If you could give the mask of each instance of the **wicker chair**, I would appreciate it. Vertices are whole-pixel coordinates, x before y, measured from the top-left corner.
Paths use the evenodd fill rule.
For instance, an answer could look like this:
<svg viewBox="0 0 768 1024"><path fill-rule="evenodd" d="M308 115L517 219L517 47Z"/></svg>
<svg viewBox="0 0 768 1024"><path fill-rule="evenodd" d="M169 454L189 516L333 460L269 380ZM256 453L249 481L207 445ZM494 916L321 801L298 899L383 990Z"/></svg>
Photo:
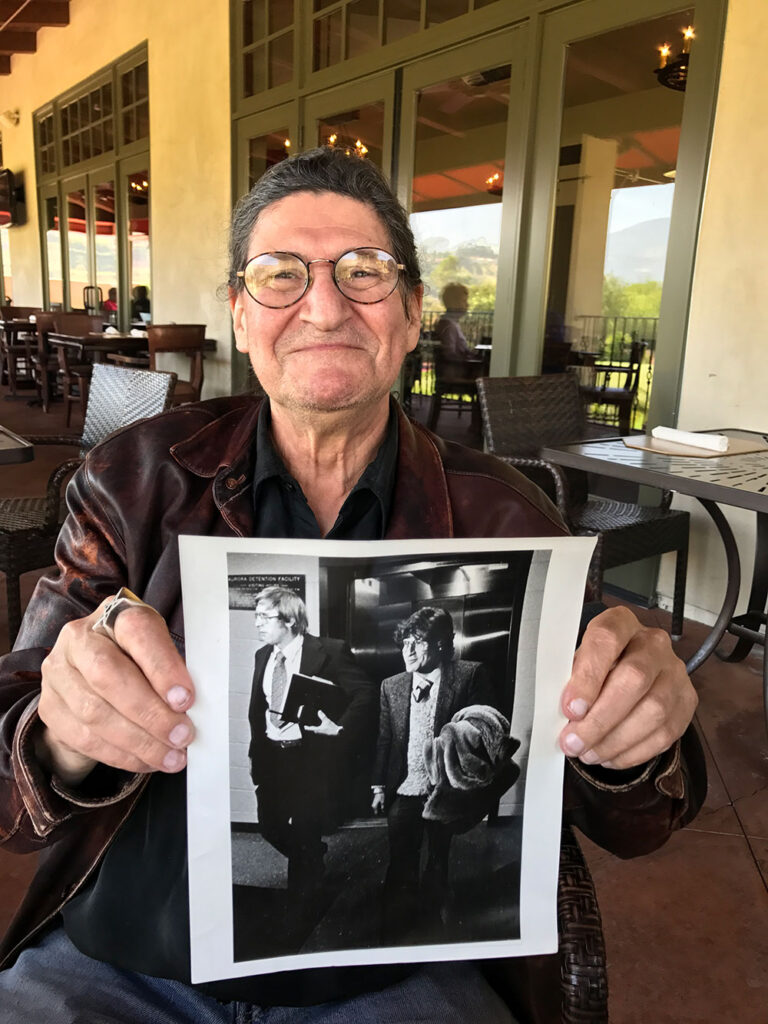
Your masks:
<svg viewBox="0 0 768 1024"><path fill-rule="evenodd" d="M37 444L75 445L80 447L80 456L63 462L50 475L45 496L0 499L0 570L5 572L8 610L9 643L12 647L21 622L20 575L25 572L46 567L54 562L54 548L62 519L62 485L79 464L88 450L119 428L140 419L162 412L170 406L176 374L135 370L103 364L94 367L85 423L81 437L63 436L44 436L27 438Z"/></svg>
<svg viewBox="0 0 768 1024"><path fill-rule="evenodd" d="M516 959L486 960L482 966L489 981L522 1024L608 1024L608 988L605 945L599 908L592 878L574 834L569 825L562 828L557 896L558 955L527 958L524 963Z"/></svg>
<svg viewBox="0 0 768 1024"><path fill-rule="evenodd" d="M603 570L671 551L677 552L671 632L676 639L682 635L690 517L687 512L670 509L671 493L663 490L660 506L652 507L587 496L586 474L572 472L568 475L559 467L540 458L540 449L545 446L572 443L583 440L586 432L586 421L577 376L567 373L534 377L486 378L477 381L485 438L489 451L516 467L544 487L555 501L562 516L574 534L599 536L589 572L589 581L596 595L602 591Z"/></svg>

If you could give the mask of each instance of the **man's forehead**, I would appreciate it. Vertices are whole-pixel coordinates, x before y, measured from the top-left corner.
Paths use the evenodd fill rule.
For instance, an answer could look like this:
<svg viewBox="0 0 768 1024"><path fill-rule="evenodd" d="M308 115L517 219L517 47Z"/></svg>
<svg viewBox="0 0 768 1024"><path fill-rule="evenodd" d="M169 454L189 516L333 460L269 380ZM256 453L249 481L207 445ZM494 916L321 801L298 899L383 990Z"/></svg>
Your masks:
<svg viewBox="0 0 768 1024"><path fill-rule="evenodd" d="M289 251L307 250L312 255L321 247L330 244L335 249L342 247L376 246L390 250L392 245L389 229L373 207L368 203L332 192L300 192L272 202L262 210L252 230L249 248L251 255L278 248Z"/></svg>

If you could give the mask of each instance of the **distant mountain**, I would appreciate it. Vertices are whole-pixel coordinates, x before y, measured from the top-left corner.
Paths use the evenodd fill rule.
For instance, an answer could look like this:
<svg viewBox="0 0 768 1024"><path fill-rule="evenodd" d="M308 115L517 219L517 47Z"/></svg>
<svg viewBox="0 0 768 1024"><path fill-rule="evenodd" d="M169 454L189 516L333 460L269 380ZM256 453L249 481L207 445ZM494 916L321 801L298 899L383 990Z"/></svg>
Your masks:
<svg viewBox="0 0 768 1024"><path fill-rule="evenodd" d="M652 280L663 281L670 218L657 218L608 234L606 247L605 274L612 274L629 283L636 283Z"/></svg>

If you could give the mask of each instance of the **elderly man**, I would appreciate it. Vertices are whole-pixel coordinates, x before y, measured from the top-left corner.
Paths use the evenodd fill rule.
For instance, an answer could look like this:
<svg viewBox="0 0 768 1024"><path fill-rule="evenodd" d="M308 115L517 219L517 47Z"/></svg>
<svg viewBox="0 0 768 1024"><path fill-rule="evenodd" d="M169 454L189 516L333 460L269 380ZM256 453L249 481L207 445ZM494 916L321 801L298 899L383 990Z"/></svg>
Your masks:
<svg viewBox="0 0 768 1024"><path fill-rule="evenodd" d="M450 614L442 608L424 607L396 626L395 640L401 647L406 671L384 680L381 688L379 730L375 763L372 808L375 813L387 812L390 859L385 884L386 908L396 927L405 910L413 911L413 899L420 887L426 913L441 909L447 882L451 832L439 821L424 821L422 814L430 789L424 746L427 740L437 736L456 711L471 705L494 704L492 688L481 663L454 659L454 628ZM424 871L420 877L421 846L425 837L427 849Z"/></svg>
<svg viewBox="0 0 768 1024"><path fill-rule="evenodd" d="M347 779L356 775L355 754L369 737L377 698L373 683L361 670L341 640L310 636L305 603L295 592L283 587L271 586L256 595L255 621L258 640L263 644L256 650L249 714L251 776L256 787L259 825L263 836L288 858L288 890L301 897L312 895L322 876L325 847L322 837L325 826L330 825L338 800L332 789L341 771ZM343 690L348 702L337 723L320 709L317 724L304 725L282 718L278 711L293 673L318 676L331 681Z"/></svg>
<svg viewBox="0 0 768 1024"><path fill-rule="evenodd" d="M6 849L25 852L48 848L37 877L4 942L0 994L5 1024L44 1020L250 1021L263 1007L315 1004L311 1020L412 1020L417 1005L420 1021L511 1019L475 965L409 965L286 973L200 987L190 986L184 775L187 748L194 738L194 687L184 664L177 535L380 538L562 535L566 530L550 503L520 475L488 456L444 443L405 418L388 396L404 356L418 340L422 290L408 219L376 169L365 161L321 149L271 167L234 213L229 284L236 345L248 357L270 400L216 399L128 428L91 452L68 490L70 512L57 545L58 574L38 585L12 654L0 665L0 835ZM625 609L607 611L589 625L563 693L566 815L597 841L623 856L650 851L692 816L702 796L701 752L688 728L696 695L665 634L645 628ZM92 630L121 586L130 586L152 609L124 602L109 611L106 631Z"/></svg>

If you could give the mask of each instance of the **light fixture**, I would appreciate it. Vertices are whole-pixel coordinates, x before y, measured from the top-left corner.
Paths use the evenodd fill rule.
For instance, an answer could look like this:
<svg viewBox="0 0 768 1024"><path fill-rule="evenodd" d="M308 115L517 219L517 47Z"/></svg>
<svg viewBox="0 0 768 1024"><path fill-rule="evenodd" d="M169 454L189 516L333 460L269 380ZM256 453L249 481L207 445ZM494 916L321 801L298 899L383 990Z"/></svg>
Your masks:
<svg viewBox="0 0 768 1024"><path fill-rule="evenodd" d="M497 172L485 179L486 191L489 194L497 196L501 196L503 191L503 179L500 172Z"/></svg>
<svg viewBox="0 0 768 1024"><path fill-rule="evenodd" d="M696 35L693 26L689 26L682 30L683 39L679 53L673 58L671 57L672 49L671 45L667 42L658 47L659 55L659 65L654 71L660 84L675 91L685 91L687 82L687 74L691 44Z"/></svg>
<svg viewBox="0 0 768 1024"><path fill-rule="evenodd" d="M19 109L8 109L0 114L0 125L7 128L19 126L20 118L20 113Z"/></svg>
<svg viewBox="0 0 768 1024"><path fill-rule="evenodd" d="M356 138L353 143L351 136L347 138L340 136L338 132L333 132L327 138L326 145L332 148L343 149L348 156L352 155L363 158L368 154L368 148L360 138Z"/></svg>

